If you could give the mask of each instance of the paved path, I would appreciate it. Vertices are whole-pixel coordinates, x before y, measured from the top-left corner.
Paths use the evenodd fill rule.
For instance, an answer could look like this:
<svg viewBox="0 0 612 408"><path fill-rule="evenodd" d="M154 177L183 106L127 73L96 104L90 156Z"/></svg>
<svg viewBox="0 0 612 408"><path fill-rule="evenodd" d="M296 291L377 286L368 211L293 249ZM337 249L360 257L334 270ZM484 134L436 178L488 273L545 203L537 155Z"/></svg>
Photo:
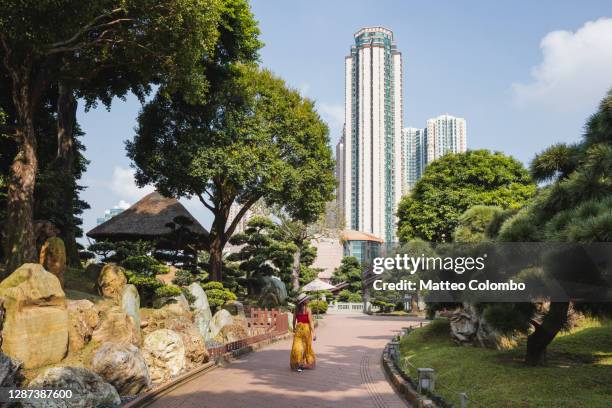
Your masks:
<svg viewBox="0 0 612 408"><path fill-rule="evenodd" d="M406 408L406 404L399 398L385 378L380 362L383 347L398 330L411 324L419 324L417 319L390 317L372 317L364 315L327 315L317 331L317 340L314 344L317 361L316 369L297 373L289 369L289 355L291 340L282 341L245 356L222 368L217 369L175 389L153 404L153 408L274 408L278 407L307 408L325 407L378 408Z"/></svg>

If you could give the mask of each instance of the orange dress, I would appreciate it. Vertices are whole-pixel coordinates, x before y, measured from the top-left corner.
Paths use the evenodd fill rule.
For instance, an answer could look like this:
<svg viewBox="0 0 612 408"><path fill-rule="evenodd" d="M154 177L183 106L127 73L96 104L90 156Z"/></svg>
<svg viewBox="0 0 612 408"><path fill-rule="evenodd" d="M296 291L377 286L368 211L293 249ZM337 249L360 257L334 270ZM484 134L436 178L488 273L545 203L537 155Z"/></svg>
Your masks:
<svg viewBox="0 0 612 408"><path fill-rule="evenodd" d="M310 323L310 317L308 313L296 314L296 324L290 358L290 365L292 369L303 368L311 369L315 367L315 355L312 346L312 333Z"/></svg>

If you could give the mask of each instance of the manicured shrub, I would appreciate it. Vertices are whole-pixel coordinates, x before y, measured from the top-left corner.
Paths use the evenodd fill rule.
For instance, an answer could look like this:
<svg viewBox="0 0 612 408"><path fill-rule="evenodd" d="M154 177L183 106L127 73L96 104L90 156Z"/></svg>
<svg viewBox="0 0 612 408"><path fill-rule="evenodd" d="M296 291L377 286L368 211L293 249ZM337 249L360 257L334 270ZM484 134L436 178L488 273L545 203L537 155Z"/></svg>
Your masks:
<svg viewBox="0 0 612 408"><path fill-rule="evenodd" d="M155 289L155 296L159 298L167 297L171 297L178 296L182 294L182 292L181 288L174 286L168 285L164 285Z"/></svg>
<svg viewBox="0 0 612 408"><path fill-rule="evenodd" d="M221 282L212 281L201 285L205 292L207 296L209 304L211 308L216 310L227 302L233 300L237 300L236 295L229 290L225 288Z"/></svg>
<svg viewBox="0 0 612 408"><path fill-rule="evenodd" d="M314 300L309 302L309 309L310 307L312 313L317 314L322 314L326 313L328 308L328 304L326 301L322 300Z"/></svg>

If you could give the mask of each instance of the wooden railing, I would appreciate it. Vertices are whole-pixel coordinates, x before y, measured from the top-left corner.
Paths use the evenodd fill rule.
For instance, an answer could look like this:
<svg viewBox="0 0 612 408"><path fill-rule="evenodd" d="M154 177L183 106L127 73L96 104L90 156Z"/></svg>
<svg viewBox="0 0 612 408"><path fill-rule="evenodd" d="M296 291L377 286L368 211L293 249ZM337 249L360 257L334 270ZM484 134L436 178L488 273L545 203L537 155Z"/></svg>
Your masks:
<svg viewBox="0 0 612 408"><path fill-rule="evenodd" d="M289 328L287 313L283 313L275 309L250 308L247 320L250 331L256 332L260 331L262 332L239 340L214 347L209 348L208 351L211 359L215 360L220 356L227 353L231 353L249 346L256 343L266 340L271 340L279 335L287 333Z"/></svg>

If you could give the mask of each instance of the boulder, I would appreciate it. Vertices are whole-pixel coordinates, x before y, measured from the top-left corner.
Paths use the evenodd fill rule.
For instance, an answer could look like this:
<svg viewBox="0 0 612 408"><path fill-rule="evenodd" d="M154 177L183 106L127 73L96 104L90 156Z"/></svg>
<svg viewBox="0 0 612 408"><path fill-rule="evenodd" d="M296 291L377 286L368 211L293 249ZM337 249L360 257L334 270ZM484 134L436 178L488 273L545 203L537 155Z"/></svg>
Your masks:
<svg viewBox="0 0 612 408"><path fill-rule="evenodd" d="M249 337L248 329L243 325L233 323L228 325L223 326L221 330L215 339L216 340L222 343L229 343L244 339Z"/></svg>
<svg viewBox="0 0 612 408"><path fill-rule="evenodd" d="M245 317L245 313L243 304L236 300L232 300L234 301L229 301L221 308L227 310L232 316L236 316Z"/></svg>
<svg viewBox="0 0 612 408"><path fill-rule="evenodd" d="M478 327L478 317L466 310L457 310L451 314L449 319L450 321L451 337L454 342L464 345L472 344L475 338Z"/></svg>
<svg viewBox="0 0 612 408"><path fill-rule="evenodd" d="M161 308L165 306L165 305L176 304L185 310L189 311L190 307L189 303L183 294L178 295L170 297L161 297L153 299L153 308Z"/></svg>
<svg viewBox="0 0 612 408"><path fill-rule="evenodd" d="M205 347L205 338L200 332L192 316L191 312L187 312L177 304L169 304L160 309L154 309L149 316L144 331L147 334L160 329L169 329L179 334L183 342L185 349L186 360L190 364L198 364L208 360L208 354Z"/></svg>
<svg viewBox="0 0 612 408"><path fill-rule="evenodd" d="M56 276L48 272L39 264L24 264L0 283L0 297L4 298L5 313L2 350L11 357L20 360L25 368L35 368L59 362L66 355L68 342L68 313L66 307L65 295Z"/></svg>
<svg viewBox="0 0 612 408"><path fill-rule="evenodd" d="M39 263L49 272L55 275L59 279L62 289L64 286L64 275L66 268L66 251L64 243L62 239L58 237L51 237L46 240L41 249L39 259Z"/></svg>
<svg viewBox="0 0 612 408"><path fill-rule="evenodd" d="M189 291L195 299L191 306L193 312L194 322L198 330L206 340L211 340L207 337L209 333L209 326L212 319L212 315L206 293L198 283L192 283L188 288Z"/></svg>
<svg viewBox="0 0 612 408"><path fill-rule="evenodd" d="M98 279L104 266L104 264L98 263L91 263L85 268L85 272L87 276L91 281L96 282L97 282Z"/></svg>
<svg viewBox="0 0 612 408"><path fill-rule="evenodd" d="M99 375L106 381L113 385L120 395L136 395L150 388L151 386L151 381L145 360L139 349L133 345L129 344L122 344L106 342L96 351L92 361L92 370Z"/></svg>
<svg viewBox="0 0 612 408"><path fill-rule="evenodd" d="M215 313L215 314L210 322L209 327L209 333L207 337L211 339L216 337L220 333L222 328L227 325L234 323L232 315L225 309L222 309Z"/></svg>
<svg viewBox="0 0 612 408"><path fill-rule="evenodd" d="M285 303L287 299L287 290L285 285L277 276L266 276L261 279L262 284L258 296L258 304L262 307L272 308L277 307Z"/></svg>
<svg viewBox="0 0 612 408"><path fill-rule="evenodd" d="M182 340L185 350L186 363L191 366L198 365L207 361L208 361L209 357L205 344L205 338L200 333L197 328L191 320L184 317L178 317L166 321L165 328L178 333Z"/></svg>
<svg viewBox="0 0 612 408"><path fill-rule="evenodd" d="M72 353L79 351L91 340L94 329L99 325L99 312L91 301L84 299L79 300L67 300L68 320L69 324L68 329L68 337L69 341L68 346L68 350Z"/></svg>
<svg viewBox="0 0 612 408"><path fill-rule="evenodd" d="M109 263L104 266L101 271L97 281L97 285L99 294L104 297L114 299L119 299L127 282L127 280L123 268L113 263Z"/></svg>
<svg viewBox="0 0 612 408"><path fill-rule="evenodd" d="M72 390L72 397L64 400L58 399L33 399L26 402L21 402L23 406L29 408L86 408L102 406L115 406L121 403L120 396L112 385L106 382L98 375L82 367L55 367L46 369L29 383L29 388L41 388L68 389Z"/></svg>
<svg viewBox="0 0 612 408"><path fill-rule="evenodd" d="M121 305L122 309L126 314L134 319L137 328L140 328L141 320L139 311L140 307L140 297L137 288L133 284L129 284L125 286L121 295Z"/></svg>
<svg viewBox="0 0 612 408"><path fill-rule="evenodd" d="M205 292L199 284L194 282L188 286L188 290L195 299L191 306L192 310L196 310L201 311L208 314L212 319L212 315L209 303Z"/></svg>
<svg viewBox="0 0 612 408"><path fill-rule="evenodd" d="M140 345L142 341L140 330L133 318L125 313L118 307L114 307L104 312L99 325L94 331L91 338L98 343L110 342L123 343L128 343L136 345Z"/></svg>
<svg viewBox="0 0 612 408"><path fill-rule="evenodd" d="M17 360L13 360L8 356L0 351L0 387L5 387L16 388L20 385L23 378L21 374L21 363Z"/></svg>
<svg viewBox="0 0 612 408"><path fill-rule="evenodd" d="M183 342L179 334L171 330L165 329L159 329L149 334L145 337L144 344L142 349L149 371L151 379L154 383L159 383L164 382L178 375L185 367L185 350Z"/></svg>

